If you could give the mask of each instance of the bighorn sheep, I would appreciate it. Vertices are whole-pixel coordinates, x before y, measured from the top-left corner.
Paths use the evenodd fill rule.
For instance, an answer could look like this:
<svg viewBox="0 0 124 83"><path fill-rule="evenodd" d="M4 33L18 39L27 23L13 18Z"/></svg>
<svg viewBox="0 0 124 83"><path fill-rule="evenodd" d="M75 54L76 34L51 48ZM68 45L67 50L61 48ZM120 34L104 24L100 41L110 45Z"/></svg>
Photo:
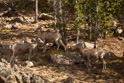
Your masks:
<svg viewBox="0 0 124 83"><path fill-rule="evenodd" d="M97 48L90 49L84 48L84 43L78 43L75 47L80 53L82 58L86 61L87 66L89 69L91 62L91 60L95 60L98 59L102 61L103 65L103 70L106 69L106 61L104 59L105 55L105 51L103 49Z"/></svg>
<svg viewBox="0 0 124 83"><path fill-rule="evenodd" d="M62 37L60 33L58 32L51 32L43 31L45 32L41 31L41 28L37 28L36 30L35 28L35 32L38 32L38 35L44 43L43 44L43 52L46 52L46 43L56 43L57 47L57 50L59 50L60 43L62 46L63 46L65 51L66 51L66 47L62 40Z"/></svg>
<svg viewBox="0 0 124 83"><path fill-rule="evenodd" d="M6 55L11 54L11 48L10 44L0 44L0 54L2 55Z"/></svg>
<svg viewBox="0 0 124 83"><path fill-rule="evenodd" d="M30 56L32 55L34 49L39 43L43 43L43 41L39 38L37 38L36 41L36 43L32 43L34 44L26 42L24 43L15 43L12 47L12 57L10 59L10 64L12 62L12 58L13 59L15 55L19 54L20 52L23 53L28 53L29 55L28 56L28 60L30 60Z"/></svg>

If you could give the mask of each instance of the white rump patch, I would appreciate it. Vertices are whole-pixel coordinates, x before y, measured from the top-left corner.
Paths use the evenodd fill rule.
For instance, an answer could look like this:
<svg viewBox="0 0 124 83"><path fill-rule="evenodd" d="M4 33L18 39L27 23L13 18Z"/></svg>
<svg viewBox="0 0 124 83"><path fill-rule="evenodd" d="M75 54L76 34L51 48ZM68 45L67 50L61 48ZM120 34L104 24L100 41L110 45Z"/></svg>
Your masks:
<svg viewBox="0 0 124 83"><path fill-rule="evenodd" d="M98 55L98 52L95 52L95 55Z"/></svg>
<svg viewBox="0 0 124 83"><path fill-rule="evenodd" d="M13 50L17 44L17 43L13 45L12 48Z"/></svg>
<svg viewBox="0 0 124 83"><path fill-rule="evenodd" d="M58 38L55 40L58 41L60 39Z"/></svg>
<svg viewBox="0 0 124 83"><path fill-rule="evenodd" d="M41 38L39 38L37 39L41 42L39 43L44 43L43 39L42 41Z"/></svg>
<svg viewBox="0 0 124 83"><path fill-rule="evenodd" d="M100 57L103 58L105 54L105 52L103 52Z"/></svg>

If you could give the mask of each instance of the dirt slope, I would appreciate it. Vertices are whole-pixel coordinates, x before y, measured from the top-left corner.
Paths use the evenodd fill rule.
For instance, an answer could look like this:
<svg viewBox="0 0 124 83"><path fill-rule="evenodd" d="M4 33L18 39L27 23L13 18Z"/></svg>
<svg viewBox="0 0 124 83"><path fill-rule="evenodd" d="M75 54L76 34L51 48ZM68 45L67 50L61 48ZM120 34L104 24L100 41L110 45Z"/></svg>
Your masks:
<svg viewBox="0 0 124 83"><path fill-rule="evenodd" d="M53 63L47 58L43 57L44 56L48 56L51 54L52 50L55 47L48 47L50 48L46 54L44 54L40 51L39 53L34 55L32 59L34 62L35 62L36 66L31 68L24 67L24 68L33 72L36 74L41 76L48 80L52 83L63 83L68 77L72 77L70 78L74 79L74 83L124 83L124 58L118 58L114 60L108 60L107 63L107 69L104 71L102 71L102 65L103 64L99 63L93 65L90 73L87 72L87 69L84 64L66 65L60 65ZM32 25L23 24L22 23L21 28L18 32L0 32L0 41L3 42L9 42L13 43L18 40L18 41L22 41L24 37L32 35L32 33L30 34L28 34L30 29L33 29L37 27L37 24L31 24ZM123 55L124 49L124 45L123 40L118 40L118 38L108 38L104 40L102 39L100 39L99 44L100 47L104 49L108 52L113 52L116 56L120 57ZM52 23L52 21L40 21L38 24L41 24L46 25ZM9 59L11 55L9 55L5 57L7 58L8 56L8 60ZM7 24L5 21L1 20L3 24L4 23ZM33 60L36 58L37 60ZM1 27L3 28L2 25ZM24 32L25 30L25 34ZM37 59L38 57L39 59ZM61 50L60 51L61 53Z"/></svg>

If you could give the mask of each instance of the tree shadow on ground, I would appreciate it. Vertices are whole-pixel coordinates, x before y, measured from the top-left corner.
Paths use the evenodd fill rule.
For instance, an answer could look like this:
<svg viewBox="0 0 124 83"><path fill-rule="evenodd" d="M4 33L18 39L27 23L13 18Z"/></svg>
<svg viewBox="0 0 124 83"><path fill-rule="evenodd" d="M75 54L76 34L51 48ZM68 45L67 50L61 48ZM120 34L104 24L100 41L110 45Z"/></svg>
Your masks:
<svg viewBox="0 0 124 83"><path fill-rule="evenodd" d="M74 79L79 80L81 81L79 82L84 82L99 83L116 83L123 82L123 74L124 72L121 71L124 69L124 65L121 61L120 63L118 62L107 63L107 69L103 71L102 70L102 64L100 63L93 64L90 70L90 72L86 71L89 69L87 69L85 64L81 63L80 64L64 65L64 64L62 65L54 63L49 59L51 58L48 58L48 55L51 53L49 49L46 54L47 54L47 57L40 58L42 59L42 60L38 66L37 64L37 68L39 66L45 66L48 68L46 69L52 68L52 72L53 71L57 73L63 73L68 74L74 78ZM42 53L41 54L42 56Z"/></svg>
<svg viewBox="0 0 124 83"><path fill-rule="evenodd" d="M18 39L26 37L35 37L34 33L35 34L36 33L30 32L21 32L23 33L16 34L4 33L0 33L0 39L3 40L7 40L5 39L10 40L13 38L17 38Z"/></svg>
<svg viewBox="0 0 124 83"><path fill-rule="evenodd" d="M108 63L108 66L110 70L112 70L117 73L121 76L124 77L124 57L119 57L121 58L115 59L117 60L111 63Z"/></svg>

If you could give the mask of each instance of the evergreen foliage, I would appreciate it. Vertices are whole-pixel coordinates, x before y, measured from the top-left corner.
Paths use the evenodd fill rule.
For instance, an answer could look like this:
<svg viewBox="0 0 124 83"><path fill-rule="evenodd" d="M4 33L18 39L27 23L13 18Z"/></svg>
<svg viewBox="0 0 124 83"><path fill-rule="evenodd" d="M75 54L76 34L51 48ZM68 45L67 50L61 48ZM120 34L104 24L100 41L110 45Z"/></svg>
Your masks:
<svg viewBox="0 0 124 83"><path fill-rule="evenodd" d="M75 29L81 29L92 32L92 36L95 35L102 34L106 33L106 35L113 35L113 30L112 32L113 26L113 21L118 21L119 19L124 17L124 10L123 12L124 6L124 0L39 0L39 5L38 3L39 9L39 11L42 10L42 12L52 12L54 16L55 15L57 19L56 20L55 26L60 27L66 28L66 24L73 23ZM22 9L22 10L28 7L32 8L33 11L35 7L34 5L35 1L35 0L10 0L10 2L13 1L17 9ZM62 1L62 7L60 7L60 1ZM94 33L95 31L99 33L98 34ZM0 2L4 1L6 0L0 0ZM87 25L82 27L81 27L82 25ZM88 34L90 33L85 32ZM55 5L54 3L55 1ZM98 13L97 11L98 9ZM61 15L60 13L61 11Z"/></svg>

